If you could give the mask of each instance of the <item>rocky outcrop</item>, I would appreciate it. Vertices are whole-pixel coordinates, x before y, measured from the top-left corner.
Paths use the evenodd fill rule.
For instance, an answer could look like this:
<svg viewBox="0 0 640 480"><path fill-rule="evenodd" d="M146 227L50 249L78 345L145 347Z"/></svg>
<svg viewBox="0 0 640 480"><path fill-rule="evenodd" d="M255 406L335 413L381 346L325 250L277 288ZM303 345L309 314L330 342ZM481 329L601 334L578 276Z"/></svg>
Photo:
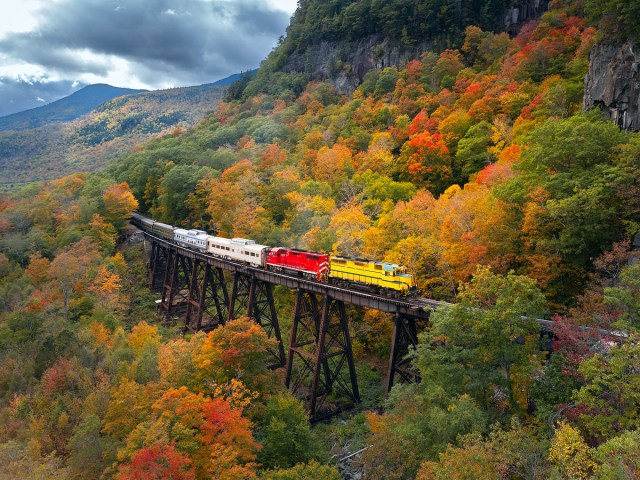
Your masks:
<svg viewBox="0 0 640 480"><path fill-rule="evenodd" d="M598 106L604 114L624 130L635 131L640 130L640 46L630 41L624 42L603 41L595 45L590 56L589 70L585 80L585 90L583 104L585 110Z"/></svg>
<svg viewBox="0 0 640 480"><path fill-rule="evenodd" d="M548 8L549 4L549 0L523 0L517 3L519 4L513 6L506 11L504 17L504 27L506 32L513 36L515 36L522 25L528 21L541 16Z"/></svg>
<svg viewBox="0 0 640 480"><path fill-rule="evenodd" d="M281 70L288 73L307 73L312 80L331 80L340 93L351 94L362 82L366 73L372 70L379 70L391 66L402 67L407 61L418 57L425 51L441 51L447 48L452 48L451 39L435 36L411 47L401 46L398 41L391 40L378 33L356 41L324 41L308 46L304 52L297 52L288 56ZM548 9L549 0L519 0L511 7L504 11L504 31L514 36L524 23L538 17Z"/></svg>
<svg viewBox="0 0 640 480"><path fill-rule="evenodd" d="M317 44L309 46L304 53L294 53L287 60L282 69L285 72L306 72L313 80L331 80L339 92L350 95L362 82L366 73L371 70L379 70L391 66L400 66L428 49L429 45L425 43L411 49L402 49L382 35L372 35L361 40L350 42L346 41L336 42L323 41Z"/></svg>

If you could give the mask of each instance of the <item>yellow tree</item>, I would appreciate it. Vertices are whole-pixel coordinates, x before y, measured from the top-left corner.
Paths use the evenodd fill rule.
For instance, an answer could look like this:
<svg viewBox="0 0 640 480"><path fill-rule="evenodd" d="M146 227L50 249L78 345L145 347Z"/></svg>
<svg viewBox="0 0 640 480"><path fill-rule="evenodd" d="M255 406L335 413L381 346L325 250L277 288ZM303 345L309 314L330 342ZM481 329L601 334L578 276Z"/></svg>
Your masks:
<svg viewBox="0 0 640 480"><path fill-rule="evenodd" d="M135 211L138 207L138 203L131 191L126 181L113 185L105 190L103 197L105 216L106 220L112 224L117 230L121 230L126 224L130 212Z"/></svg>
<svg viewBox="0 0 640 480"><path fill-rule="evenodd" d="M330 222L329 229L335 232L337 239L333 246L333 251L341 255L354 256L361 255L363 250L365 238L365 233L371 224L371 219L365 214L361 205L353 202L342 207L335 213Z"/></svg>
<svg viewBox="0 0 640 480"><path fill-rule="evenodd" d="M313 171L316 180L326 182L333 186L341 179L353 171L353 166L351 162L352 158L352 153L350 149L343 145L337 144L330 148L326 147L321 147L316 158L316 162Z"/></svg>
<svg viewBox="0 0 640 480"><path fill-rule="evenodd" d="M563 478L567 478L575 480L580 480L590 478L590 472L595 468L595 462L591 459L590 450L584 441L579 431L565 422L561 422L555 432L555 435L552 441L549 453L549 460L556 465L562 474Z"/></svg>

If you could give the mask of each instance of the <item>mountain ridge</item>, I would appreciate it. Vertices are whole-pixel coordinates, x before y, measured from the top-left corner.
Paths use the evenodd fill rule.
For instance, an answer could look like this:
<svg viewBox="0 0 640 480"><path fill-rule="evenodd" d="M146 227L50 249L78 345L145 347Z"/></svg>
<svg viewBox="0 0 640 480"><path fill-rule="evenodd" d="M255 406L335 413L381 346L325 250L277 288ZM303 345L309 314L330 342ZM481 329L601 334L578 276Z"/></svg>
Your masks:
<svg viewBox="0 0 640 480"><path fill-rule="evenodd" d="M11 130L0 130L0 169L3 173L3 183L8 184L52 179L76 172L92 171L99 169L145 140L170 133L176 129L184 129L196 124L212 111L222 99L227 87L208 85L139 92L111 98L90 111L69 121L40 122L36 127Z"/></svg>
<svg viewBox="0 0 640 480"><path fill-rule="evenodd" d="M11 130L22 130L40 127L48 123L56 123L74 120L98 107L105 102L119 96L144 92L149 90L123 88L101 83L89 85L67 96L42 106L0 117L0 131Z"/></svg>

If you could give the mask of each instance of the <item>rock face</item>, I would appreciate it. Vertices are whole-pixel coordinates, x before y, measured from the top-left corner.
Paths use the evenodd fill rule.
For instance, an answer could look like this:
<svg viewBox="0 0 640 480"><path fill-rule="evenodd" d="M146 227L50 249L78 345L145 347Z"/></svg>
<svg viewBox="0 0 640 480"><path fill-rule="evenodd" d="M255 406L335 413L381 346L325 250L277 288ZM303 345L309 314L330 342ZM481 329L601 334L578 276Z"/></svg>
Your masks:
<svg viewBox="0 0 640 480"><path fill-rule="evenodd" d="M296 53L291 55L282 69L285 72L304 72L309 74L313 80L323 80L330 79L334 84L337 90L347 95L352 93L362 82L366 73L371 70L381 70L392 65L399 66L429 49L426 43L409 50L401 49L380 33L357 41L350 42L346 41L334 42L323 41L307 48L304 53Z"/></svg>
<svg viewBox="0 0 640 480"><path fill-rule="evenodd" d="M589 70L585 80L585 91L583 103L584 110L597 106L602 110L604 114L620 127L625 130L636 131L640 130L640 47L632 42L620 42L604 41L595 45L590 56Z"/></svg>
<svg viewBox="0 0 640 480"><path fill-rule="evenodd" d="M324 41L307 47L305 51L291 54L287 59L281 70L288 73L308 73L312 80L331 80L339 92L349 95L361 84L366 73L371 70L381 70L386 67L395 66L401 67L409 60L417 58L425 51L441 51L447 48L454 48L450 41L442 38L431 38L409 48L402 48L398 41L393 41L379 33L356 41ZM504 31L514 36L524 23L538 17L548 9L549 0L518 0L515 5L504 11Z"/></svg>
<svg viewBox="0 0 640 480"><path fill-rule="evenodd" d="M540 17L548 8L549 4L549 0L523 0L517 3L519 4L513 6L506 11L504 17L504 23L505 31L512 36L516 36L522 24L532 19Z"/></svg>

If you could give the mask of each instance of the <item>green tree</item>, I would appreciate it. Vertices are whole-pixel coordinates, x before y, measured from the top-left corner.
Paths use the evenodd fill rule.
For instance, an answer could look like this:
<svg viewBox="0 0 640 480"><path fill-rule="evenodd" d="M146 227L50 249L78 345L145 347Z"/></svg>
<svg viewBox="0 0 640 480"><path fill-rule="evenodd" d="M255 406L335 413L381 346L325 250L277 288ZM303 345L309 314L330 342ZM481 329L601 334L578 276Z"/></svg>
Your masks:
<svg viewBox="0 0 640 480"><path fill-rule="evenodd" d="M538 351L539 327L534 319L540 316L544 309L545 299L532 279L516 275L512 272L505 276L493 274L488 267L478 267L472 281L461 288L457 304L439 309L432 315L432 328L422 334L415 355L415 363L422 375L423 384L441 387L451 395L470 394L486 410L498 416L502 412L526 410L529 390L539 366Z"/></svg>
<svg viewBox="0 0 640 480"><path fill-rule="evenodd" d="M469 395L451 396L442 387L421 382L422 384L394 387L386 406L388 411L384 415L372 414L368 415L368 423L372 433L366 440L370 447L363 454L363 461L366 466L366 479L374 479L397 480L414 477L421 464L426 461L433 460L451 444L457 444L458 437L470 433L478 433L486 429L486 417L475 401Z"/></svg>
<svg viewBox="0 0 640 480"><path fill-rule="evenodd" d="M264 446L258 455L258 461L266 468L288 468L298 463L307 462L318 455L318 444L310 428L307 415L301 403L287 392L272 397L268 400L265 413L261 421L264 425L257 440Z"/></svg>
<svg viewBox="0 0 640 480"><path fill-rule="evenodd" d="M640 264L624 267L620 274L619 282L617 285L604 289L605 302L612 307L619 316L617 325L621 328L625 330L632 328L636 330L640 329Z"/></svg>
<svg viewBox="0 0 640 480"><path fill-rule="evenodd" d="M482 121L469 129L463 138L459 141L454 163L454 178L461 184L466 183L471 175L481 170L495 160L489 153L488 149L492 144L491 136L492 132L492 127L487 121Z"/></svg>
<svg viewBox="0 0 640 480"><path fill-rule="evenodd" d="M618 436L612 438L592 451L592 457L598 464L595 470L594 477L599 480L608 480L634 478L640 477L640 431L635 430L625 432Z"/></svg>
<svg viewBox="0 0 640 480"><path fill-rule="evenodd" d="M340 473L336 467L327 465L321 464L314 460L306 464L298 464L288 469L283 469L267 471L260 475L260 480L306 480L310 479L337 480L341 479Z"/></svg>
<svg viewBox="0 0 640 480"><path fill-rule="evenodd" d="M186 218L188 214L185 203L189 196L194 190L199 180L204 177L207 169L204 167L193 165L176 165L167 172L160 183L157 213L159 220L171 223L175 223L182 219Z"/></svg>
<svg viewBox="0 0 640 480"><path fill-rule="evenodd" d="M597 354L580 365L579 372L584 376L585 384L575 395L575 401L585 407L586 411L579 416L579 420L584 429L592 438L602 441L622 432L640 427L640 347L637 343L637 337L633 336L630 340L619 346L615 346L605 353Z"/></svg>

